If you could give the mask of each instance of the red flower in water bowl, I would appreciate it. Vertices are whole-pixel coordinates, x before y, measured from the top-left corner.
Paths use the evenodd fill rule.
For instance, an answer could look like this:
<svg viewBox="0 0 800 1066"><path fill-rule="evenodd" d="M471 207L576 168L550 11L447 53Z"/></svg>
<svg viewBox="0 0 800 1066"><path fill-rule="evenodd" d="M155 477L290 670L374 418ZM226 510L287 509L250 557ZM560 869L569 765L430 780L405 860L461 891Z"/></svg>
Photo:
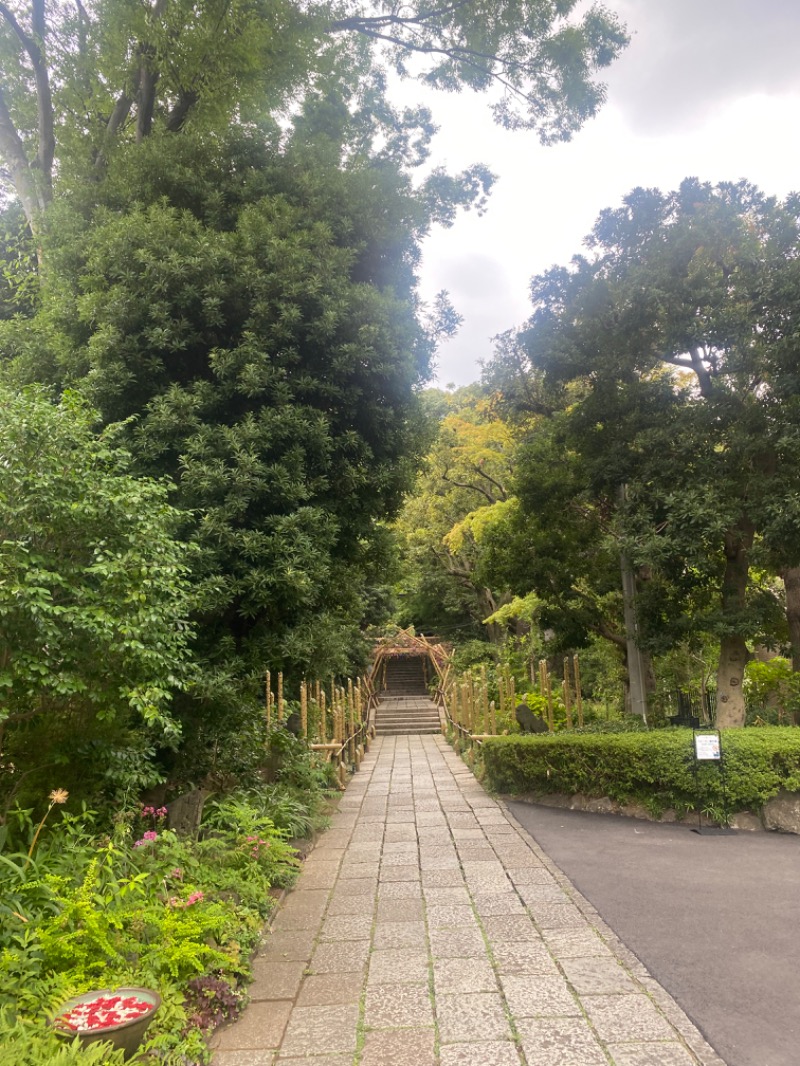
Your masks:
<svg viewBox="0 0 800 1066"><path fill-rule="evenodd" d="M63 1005L52 1019L52 1025L58 1034L72 1040L77 1036L83 1045L108 1040L114 1047L124 1049L126 1059L133 1055L143 1040L146 1030L161 1002L159 994L149 989L131 987L114 990L96 990L70 999Z"/></svg>

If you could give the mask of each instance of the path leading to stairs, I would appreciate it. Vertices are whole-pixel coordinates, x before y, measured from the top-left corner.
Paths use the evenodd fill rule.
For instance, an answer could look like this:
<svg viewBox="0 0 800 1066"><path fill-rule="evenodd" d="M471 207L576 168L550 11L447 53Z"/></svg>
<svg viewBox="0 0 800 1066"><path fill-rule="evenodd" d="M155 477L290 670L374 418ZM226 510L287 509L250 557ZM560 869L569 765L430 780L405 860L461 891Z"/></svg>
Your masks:
<svg viewBox="0 0 800 1066"><path fill-rule="evenodd" d="M215 1038L215 1066L601 1066L725 1066L690 1021L537 846L487 793L441 736L379 737L343 796L331 826L307 860L295 889L287 898L256 962L251 1004L239 1020Z"/></svg>

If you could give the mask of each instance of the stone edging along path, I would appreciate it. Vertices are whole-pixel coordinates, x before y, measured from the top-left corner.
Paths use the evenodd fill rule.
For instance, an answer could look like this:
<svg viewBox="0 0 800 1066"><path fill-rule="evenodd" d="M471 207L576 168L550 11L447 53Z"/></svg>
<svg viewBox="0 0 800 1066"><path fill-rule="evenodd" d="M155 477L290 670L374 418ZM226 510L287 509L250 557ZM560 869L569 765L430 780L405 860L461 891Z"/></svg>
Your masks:
<svg viewBox="0 0 800 1066"><path fill-rule="evenodd" d="M726 1066L683 1012L499 802L490 797L463 762L440 736L412 736L379 739L343 796L332 823L306 861L296 887L289 893L255 962L250 1005L238 1021L214 1037L214 1066L535 1066Z"/></svg>

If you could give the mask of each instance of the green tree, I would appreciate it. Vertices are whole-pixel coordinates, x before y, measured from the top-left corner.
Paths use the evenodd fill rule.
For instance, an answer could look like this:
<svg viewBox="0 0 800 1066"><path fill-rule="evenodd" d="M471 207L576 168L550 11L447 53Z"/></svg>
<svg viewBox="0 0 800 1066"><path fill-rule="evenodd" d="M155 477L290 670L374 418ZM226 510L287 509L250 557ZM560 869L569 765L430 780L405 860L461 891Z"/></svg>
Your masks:
<svg viewBox="0 0 800 1066"><path fill-rule="evenodd" d="M159 0L142 6L106 0L72 6L37 0L5 0L0 6L0 156L32 226L52 199L55 181L98 174L118 143L143 140L156 130L176 134L191 124L222 130L231 121L249 123L276 109L294 107L311 86L351 87L381 83L380 62L390 63L402 76L412 75L444 90L502 88L502 98L494 107L499 122L537 129L543 141L566 139L600 106L605 92L593 76L611 63L627 40L618 22L599 5L574 18L577 0L496 0L488 9L476 1L441 5L418 2L401 11L381 5L265 3L261 0L203 1ZM374 124L379 126L385 102L372 108Z"/></svg>
<svg viewBox="0 0 800 1066"><path fill-rule="evenodd" d="M797 565L800 551L797 419L798 403L796 341L788 325L797 291L798 212L795 197L780 205L746 183L713 187L688 179L675 193L635 190L619 210L603 212L589 240L590 255L574 259L571 268L556 268L533 282L535 313L522 337L528 363L555 389L580 382L567 410L571 436L587 467L594 490L609 494L626 484L628 497L621 520L623 544L638 567L647 569L652 579L642 607L651 612L651 634L675 611L684 624L713 633L721 640L717 683L719 724L743 724L742 673L749 654L746 641L774 633L775 598L767 586L752 582L753 553L781 558L783 567Z"/></svg>
<svg viewBox="0 0 800 1066"><path fill-rule="evenodd" d="M491 414L485 394L477 387L467 387L452 394L430 393L427 398L429 407L435 407L436 435L413 493L408 497L396 526L406 546L408 571L403 596L403 620L419 625L461 627L473 626L477 632L509 597L486 582L481 573L481 540L486 526L498 521L509 505L511 437L508 427ZM490 624L488 632L494 640L501 636L498 626Z"/></svg>
<svg viewBox="0 0 800 1066"><path fill-rule="evenodd" d="M99 437L92 430L97 417L69 393L56 405L40 390L17 391L0 387L0 755L4 801L32 782L58 765L57 784L69 783L85 793L108 773L118 785L143 783L153 774L145 756L156 744L175 743L179 731L170 707L174 692L190 683L187 648L190 598L187 577L187 551L174 537L179 515L169 503L165 485L131 476L129 456L117 446L111 429ZM83 749L83 764L69 768L70 758Z"/></svg>

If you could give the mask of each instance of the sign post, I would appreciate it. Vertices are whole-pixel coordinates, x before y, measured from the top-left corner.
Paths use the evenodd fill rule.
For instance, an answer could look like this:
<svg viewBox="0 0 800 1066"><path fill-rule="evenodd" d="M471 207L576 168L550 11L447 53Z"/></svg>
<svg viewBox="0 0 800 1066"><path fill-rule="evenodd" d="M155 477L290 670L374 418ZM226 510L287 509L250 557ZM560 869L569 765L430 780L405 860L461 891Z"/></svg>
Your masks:
<svg viewBox="0 0 800 1066"><path fill-rule="evenodd" d="M722 748L720 731L707 729L700 732L693 728L693 742L694 772L698 803L698 827L692 832L701 833L723 833L732 831L728 825L727 792L726 786L725 765ZM701 819L701 800L698 768L700 763L717 763L720 772L722 789L723 825L714 827L703 827Z"/></svg>

